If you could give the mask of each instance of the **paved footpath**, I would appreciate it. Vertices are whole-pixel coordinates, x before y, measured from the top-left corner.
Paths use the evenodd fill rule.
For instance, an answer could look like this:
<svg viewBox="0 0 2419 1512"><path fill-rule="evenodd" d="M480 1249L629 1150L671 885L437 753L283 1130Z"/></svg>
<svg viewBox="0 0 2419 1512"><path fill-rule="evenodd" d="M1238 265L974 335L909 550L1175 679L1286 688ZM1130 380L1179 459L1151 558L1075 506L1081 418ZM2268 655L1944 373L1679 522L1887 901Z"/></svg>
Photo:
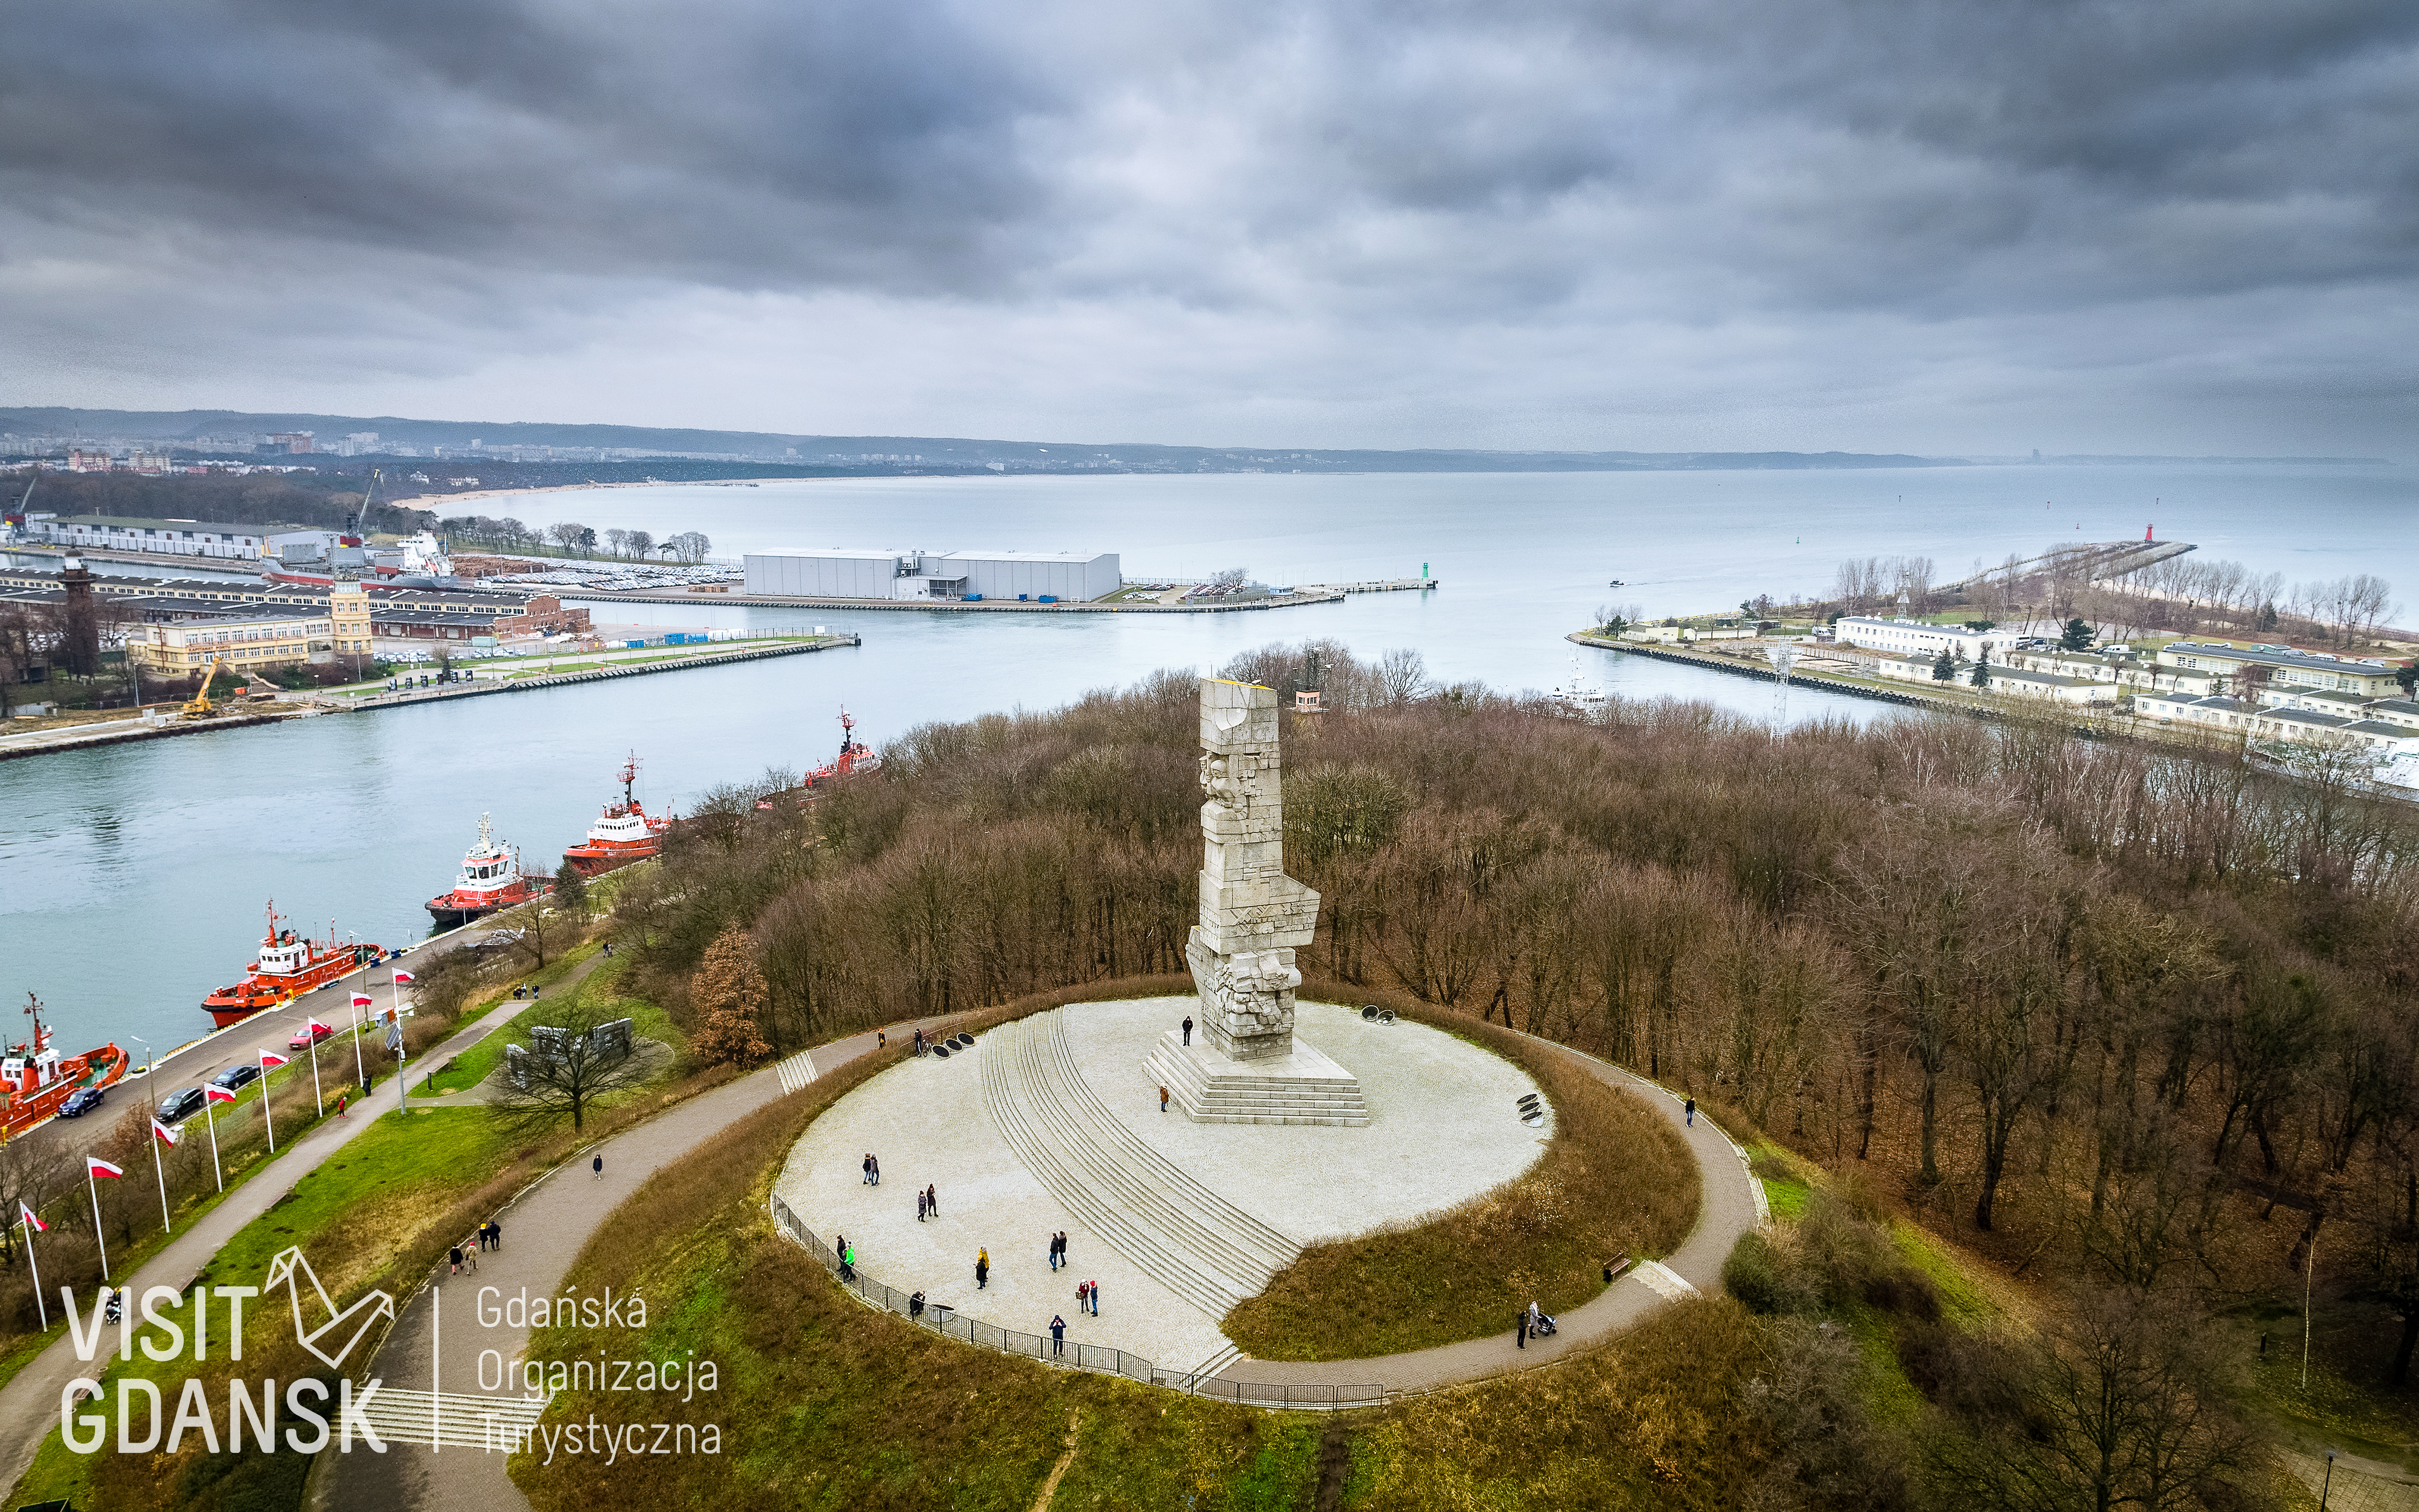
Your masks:
<svg viewBox="0 0 2419 1512"><path fill-rule="evenodd" d="M293 1144L282 1146L279 1155L188 1227L178 1230L172 1241L130 1276L121 1269L115 1272L116 1282L137 1293L153 1285L183 1288L246 1224L265 1213L303 1177L376 1121L376 1115L393 1111L395 1096L392 1078L366 1102L355 1104L345 1119L329 1118ZM13 1487L29 1468L45 1437L59 1424L59 1396L69 1381L106 1366L100 1359L88 1365L77 1358L70 1341L64 1335L0 1389L0 1482ZM433 1058L455 1054L493 1030L493 1013L423 1054Z"/></svg>
<svg viewBox="0 0 2419 1512"><path fill-rule="evenodd" d="M1541 1040L1534 1041L1579 1063L1610 1086L1636 1094L1668 1119L1687 1144L1700 1172L1701 1200L1696 1225L1679 1248L1660 1264L1634 1268L1588 1304L1557 1316L1558 1332L1519 1348L1509 1315L1499 1335L1376 1358L1315 1362L1274 1362L1242 1358L1220 1371L1218 1379L1265 1384L1376 1384L1391 1392L1420 1392L1550 1363L1634 1327L1657 1306L1687 1292L1718 1293L1721 1266L1741 1236L1768 1219L1761 1183L1749 1170L1743 1151L1701 1111L1690 1127L1680 1095L1626 1070Z"/></svg>
<svg viewBox="0 0 2419 1512"><path fill-rule="evenodd" d="M496 1288L498 1298L560 1296L571 1265L613 1209L658 1171L689 1155L738 1120L784 1096L776 1069L769 1067L695 1097L576 1156L518 1197L497 1220L504 1230L502 1249L477 1256L479 1271L453 1279L440 1260L423 1292L400 1302L396 1325L377 1356L377 1375L391 1388L424 1393L440 1383L451 1414L454 1394L521 1396L516 1372L531 1332L525 1327L479 1324L482 1288ZM529 1503L505 1473L505 1452L451 1443L440 1449L390 1443L385 1454L334 1457L313 1477L311 1505L351 1512L396 1512L408 1508L523 1508ZM875 1048L871 1031L810 1051L820 1075ZM589 1168L596 1154L606 1162L601 1180Z"/></svg>

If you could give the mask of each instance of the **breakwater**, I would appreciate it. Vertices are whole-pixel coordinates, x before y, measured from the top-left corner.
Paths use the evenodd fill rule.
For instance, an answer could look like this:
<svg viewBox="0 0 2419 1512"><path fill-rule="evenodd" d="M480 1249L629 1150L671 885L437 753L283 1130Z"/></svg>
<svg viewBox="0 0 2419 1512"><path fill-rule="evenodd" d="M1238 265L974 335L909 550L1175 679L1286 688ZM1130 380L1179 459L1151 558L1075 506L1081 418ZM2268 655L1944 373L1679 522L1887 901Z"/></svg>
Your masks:
<svg viewBox="0 0 2419 1512"><path fill-rule="evenodd" d="M359 699L325 698L317 701L326 712L364 712L459 699L554 687L812 653L863 643L860 636L848 634L809 642L585 669L580 671L486 682L444 685Z"/></svg>
<svg viewBox="0 0 2419 1512"><path fill-rule="evenodd" d="M1780 681L1777 672L1767 665L1760 667L1729 656L1626 642L1619 642L1582 631L1570 633L1565 639L1579 644L1749 678L1769 684ZM1995 712L1977 702L1876 687L1811 671L1794 671L1788 680L1794 686L1813 687L1842 695L1909 707L1946 710L1974 714Z"/></svg>
<svg viewBox="0 0 2419 1512"><path fill-rule="evenodd" d="M1263 609L1343 601L1347 590L1322 588L1248 600L1217 600L1193 604L1066 602L1051 604L1024 601L887 600L853 598L824 598L739 594L657 594L596 591L565 591L565 601L589 604L637 603L704 608L788 608L857 611L910 610L949 612L1177 614Z"/></svg>

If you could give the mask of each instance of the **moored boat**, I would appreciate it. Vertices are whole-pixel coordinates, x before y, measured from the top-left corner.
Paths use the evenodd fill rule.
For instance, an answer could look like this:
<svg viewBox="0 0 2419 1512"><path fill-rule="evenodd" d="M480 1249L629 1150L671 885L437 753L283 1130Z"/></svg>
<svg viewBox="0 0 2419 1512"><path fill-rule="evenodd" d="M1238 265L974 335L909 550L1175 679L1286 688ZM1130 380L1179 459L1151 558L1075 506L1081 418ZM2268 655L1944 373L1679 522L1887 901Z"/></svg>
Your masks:
<svg viewBox="0 0 2419 1512"><path fill-rule="evenodd" d="M69 1096L81 1088L105 1088L120 1080L128 1067L128 1057L113 1042L76 1057L63 1057L51 1048L52 1031L39 1020L40 1003L30 992L24 1012L34 1020L30 1040L9 1045L0 1062L0 1130L11 1136L53 1117Z"/></svg>
<svg viewBox="0 0 2419 1512"><path fill-rule="evenodd" d="M842 729L842 740L839 754L831 764L808 771L801 785L810 791L822 783L839 778L879 769L880 758L869 745L854 741L853 733L855 722L843 705L838 717Z"/></svg>
<svg viewBox="0 0 2419 1512"><path fill-rule="evenodd" d="M584 841L565 850L563 859L584 877L594 877L622 866L657 855L662 834L670 827L670 816L648 815L634 794L637 761L634 753L618 775L625 793L623 801L606 806L599 820L593 824Z"/></svg>
<svg viewBox="0 0 2419 1512"><path fill-rule="evenodd" d="M493 837L488 814L482 814L477 842L467 854L453 891L431 898L425 905L439 930L455 928L501 909L544 897L552 889L550 880L527 874L519 870L516 852Z"/></svg>
<svg viewBox="0 0 2419 1512"><path fill-rule="evenodd" d="M283 928L272 900L268 908L269 926L255 960L237 984L218 989L204 998L203 1006L222 1028L365 968L384 956L384 949L376 944L334 939L312 940L288 928Z"/></svg>

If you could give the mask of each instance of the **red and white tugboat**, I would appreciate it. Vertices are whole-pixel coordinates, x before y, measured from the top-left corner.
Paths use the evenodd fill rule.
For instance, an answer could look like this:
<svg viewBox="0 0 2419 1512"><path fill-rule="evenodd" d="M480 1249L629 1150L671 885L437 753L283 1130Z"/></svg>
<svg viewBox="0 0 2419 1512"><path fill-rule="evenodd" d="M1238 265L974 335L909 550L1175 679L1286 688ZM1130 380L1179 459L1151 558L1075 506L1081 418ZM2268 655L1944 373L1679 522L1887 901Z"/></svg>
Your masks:
<svg viewBox="0 0 2419 1512"><path fill-rule="evenodd" d="M455 928L496 911L546 896L551 889L551 881L521 872L516 852L493 838L488 815L482 814L477 842L467 854L453 891L429 900L425 905L439 930Z"/></svg>
<svg viewBox="0 0 2419 1512"><path fill-rule="evenodd" d="M12 1136L53 1117L64 1102L80 1088L107 1088L119 1080L128 1069L128 1057L113 1042L73 1057L62 1057L51 1048L52 1031L39 1021L39 1001L30 992L24 1012L34 1020L30 1041L8 1045L4 1058L0 1058L0 1132Z"/></svg>
<svg viewBox="0 0 2419 1512"><path fill-rule="evenodd" d="M853 741L854 719L842 705L839 717L842 730L842 741L839 755L833 763L808 772L801 784L810 793L820 784L856 773L876 770L880 765L880 758L870 746Z"/></svg>
<svg viewBox="0 0 2419 1512"><path fill-rule="evenodd" d="M599 821L593 824L584 841L565 850L564 858L581 876L592 878L630 863L653 857L658 853L662 834L671 826L670 816L649 816L634 795L637 762L634 752L618 776L625 793L622 803L607 805Z"/></svg>
<svg viewBox="0 0 2419 1512"><path fill-rule="evenodd" d="M384 957L384 949L375 944L336 940L333 935L323 941L303 938L295 930L283 928L272 900L268 906L268 930L255 959L238 984L218 989L207 996L202 1005L222 1028L365 968Z"/></svg>

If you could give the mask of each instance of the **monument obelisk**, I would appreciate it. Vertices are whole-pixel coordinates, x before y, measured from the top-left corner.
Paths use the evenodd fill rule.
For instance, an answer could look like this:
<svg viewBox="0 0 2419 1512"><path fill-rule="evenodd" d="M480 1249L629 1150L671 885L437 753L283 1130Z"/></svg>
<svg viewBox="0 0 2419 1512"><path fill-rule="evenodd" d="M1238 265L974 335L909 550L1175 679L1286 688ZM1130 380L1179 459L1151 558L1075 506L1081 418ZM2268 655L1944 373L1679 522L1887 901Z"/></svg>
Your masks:
<svg viewBox="0 0 2419 1512"><path fill-rule="evenodd" d="M1314 938L1320 896L1282 871L1283 807L1278 695L1267 687L1205 677L1200 695L1201 782L1209 797L1201 809L1205 863L1199 876L1199 921L1191 929L1185 951L1198 995L1199 1040L1188 1047L1174 1029L1155 1048L1149 1064L1187 1116L1200 1121L1361 1125L1368 1116L1355 1077L1294 1034L1295 993L1302 980L1294 951Z"/></svg>

